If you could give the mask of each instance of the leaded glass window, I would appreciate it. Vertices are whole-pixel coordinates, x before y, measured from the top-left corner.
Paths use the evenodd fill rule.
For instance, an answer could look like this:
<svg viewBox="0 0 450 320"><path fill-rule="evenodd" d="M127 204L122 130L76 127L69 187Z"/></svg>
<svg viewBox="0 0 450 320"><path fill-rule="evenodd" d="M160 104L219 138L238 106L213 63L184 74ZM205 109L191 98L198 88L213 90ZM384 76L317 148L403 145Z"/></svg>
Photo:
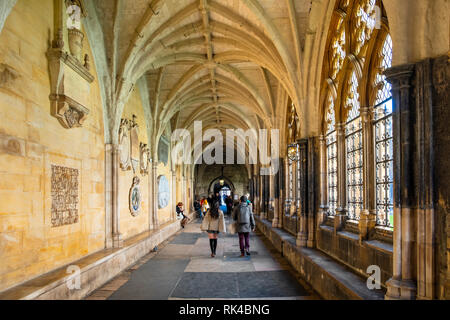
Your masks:
<svg viewBox="0 0 450 320"><path fill-rule="evenodd" d="M293 186L294 188L293 179L293 162L289 160L289 200L292 201L293 199Z"/></svg>
<svg viewBox="0 0 450 320"><path fill-rule="evenodd" d="M362 123L360 115L360 109L358 89L358 80L355 72L353 72L350 83L347 104L350 110L347 120L346 129L346 145L347 199L347 203L348 213L350 220L359 220L361 212L363 208L363 152L363 140Z"/></svg>
<svg viewBox="0 0 450 320"><path fill-rule="evenodd" d="M393 107L391 91L391 86L386 80L382 72L391 66L392 62L392 41L391 36L387 35L381 54L382 58L381 62L380 71L377 75L378 88L377 97L377 105L374 109L375 152L376 172L376 210L377 216L376 223L380 226L394 228L393 215L394 208L393 199L393 127L393 120L392 115Z"/></svg>
<svg viewBox="0 0 450 320"><path fill-rule="evenodd" d="M334 103L333 99L330 94L328 100L327 125L327 135L326 139L327 147L327 164L328 170L327 174L328 194L328 204L329 210L328 214L331 216L334 216L336 211L337 205L338 185L337 172L337 137L335 129L335 118Z"/></svg>

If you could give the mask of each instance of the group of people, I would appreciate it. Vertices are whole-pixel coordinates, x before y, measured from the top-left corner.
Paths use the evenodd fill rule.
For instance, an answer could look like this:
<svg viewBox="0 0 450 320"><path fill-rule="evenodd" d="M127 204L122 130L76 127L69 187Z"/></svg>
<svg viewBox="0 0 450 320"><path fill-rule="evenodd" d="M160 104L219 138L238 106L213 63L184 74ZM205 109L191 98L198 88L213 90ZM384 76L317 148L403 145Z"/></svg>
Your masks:
<svg viewBox="0 0 450 320"><path fill-rule="evenodd" d="M221 201L218 193L216 196L204 199L199 203L200 212L202 221L201 230L207 232L209 237L211 253L211 257L215 258L218 240L218 234L226 232L226 225L223 211L220 208ZM255 230L256 227L251 204L246 195L240 198L240 203L233 209L233 202L230 196L225 202L227 206L227 211L235 222L240 244L241 256L250 255L250 232Z"/></svg>
<svg viewBox="0 0 450 320"><path fill-rule="evenodd" d="M194 202L194 207L198 218L202 221L201 230L207 232L209 238L211 253L211 257L215 257L217 248L218 234L226 232L226 226L224 212L220 209L221 205L220 193L217 193L207 198L203 198ZM227 212L236 224L236 231L239 237L241 256L250 255L250 233L255 230L256 226L252 210L252 205L247 196L242 196L239 203L235 207L231 196L228 196L224 201L227 207ZM184 213L183 203L179 202L176 208L177 215L182 218L181 225L184 228L189 219Z"/></svg>

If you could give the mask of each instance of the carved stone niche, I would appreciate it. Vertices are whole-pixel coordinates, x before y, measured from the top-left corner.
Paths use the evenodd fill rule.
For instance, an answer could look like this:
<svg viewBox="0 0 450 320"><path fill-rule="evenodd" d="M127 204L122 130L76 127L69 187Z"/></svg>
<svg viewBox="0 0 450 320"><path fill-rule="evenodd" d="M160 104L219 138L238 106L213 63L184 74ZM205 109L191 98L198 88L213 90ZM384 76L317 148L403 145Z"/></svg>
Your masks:
<svg viewBox="0 0 450 320"><path fill-rule="evenodd" d="M79 55L83 46L84 35L81 30L69 29L67 30L60 25L52 43L46 54L49 62L49 69L51 85L51 92L50 97L52 115L57 118L64 127L69 129L82 126L89 112L88 108L90 92L90 84L94 81L94 77L89 71L89 57L86 55L84 59L85 63L81 63ZM67 32L69 41L70 53L65 51L64 36L65 31Z"/></svg>
<svg viewBox="0 0 450 320"><path fill-rule="evenodd" d="M145 176L146 175L148 174L149 163L150 155L150 148L146 145L148 144L141 143L140 146L140 170L141 174Z"/></svg>

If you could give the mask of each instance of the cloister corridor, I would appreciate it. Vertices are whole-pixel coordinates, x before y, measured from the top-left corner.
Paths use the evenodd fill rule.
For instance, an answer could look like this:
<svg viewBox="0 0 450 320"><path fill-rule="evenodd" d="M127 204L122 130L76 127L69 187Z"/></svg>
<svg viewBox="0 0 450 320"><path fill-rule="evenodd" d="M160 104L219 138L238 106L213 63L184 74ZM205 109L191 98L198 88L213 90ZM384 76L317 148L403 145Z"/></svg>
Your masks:
<svg viewBox="0 0 450 320"><path fill-rule="evenodd" d="M305 305L329 312L351 309L340 307L321 308L321 304L377 301L431 301L450 300L450 81L450 0L0 0L0 302L22 300L71 300L77 303L121 306L125 301L140 300L187 316L187 300L194 301L203 313L202 303L248 303L252 312L265 305L273 312L286 303L296 310ZM357 315L378 314L384 309L378 307Z"/></svg>

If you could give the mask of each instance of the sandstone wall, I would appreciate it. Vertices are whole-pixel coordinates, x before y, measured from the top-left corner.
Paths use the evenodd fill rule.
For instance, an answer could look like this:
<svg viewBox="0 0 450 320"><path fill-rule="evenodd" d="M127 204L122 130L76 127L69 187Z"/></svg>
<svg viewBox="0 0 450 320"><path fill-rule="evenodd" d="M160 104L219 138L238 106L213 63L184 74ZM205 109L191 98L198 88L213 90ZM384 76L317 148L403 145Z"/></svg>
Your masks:
<svg viewBox="0 0 450 320"><path fill-rule="evenodd" d="M97 78L90 86L87 99L90 112L82 128L66 129L51 115L49 95L50 91L50 80L46 53L53 30L53 0L18 1L7 20L0 35L0 59L3 73L5 65L19 77L7 80L3 76L0 85L0 268L0 291L104 248L105 239L104 184L104 134L102 105ZM52 165L78 169L78 222L53 228L51 218L52 196L51 187ZM84 40L84 52L92 56L87 39ZM96 77L95 66L91 63L91 73Z"/></svg>

